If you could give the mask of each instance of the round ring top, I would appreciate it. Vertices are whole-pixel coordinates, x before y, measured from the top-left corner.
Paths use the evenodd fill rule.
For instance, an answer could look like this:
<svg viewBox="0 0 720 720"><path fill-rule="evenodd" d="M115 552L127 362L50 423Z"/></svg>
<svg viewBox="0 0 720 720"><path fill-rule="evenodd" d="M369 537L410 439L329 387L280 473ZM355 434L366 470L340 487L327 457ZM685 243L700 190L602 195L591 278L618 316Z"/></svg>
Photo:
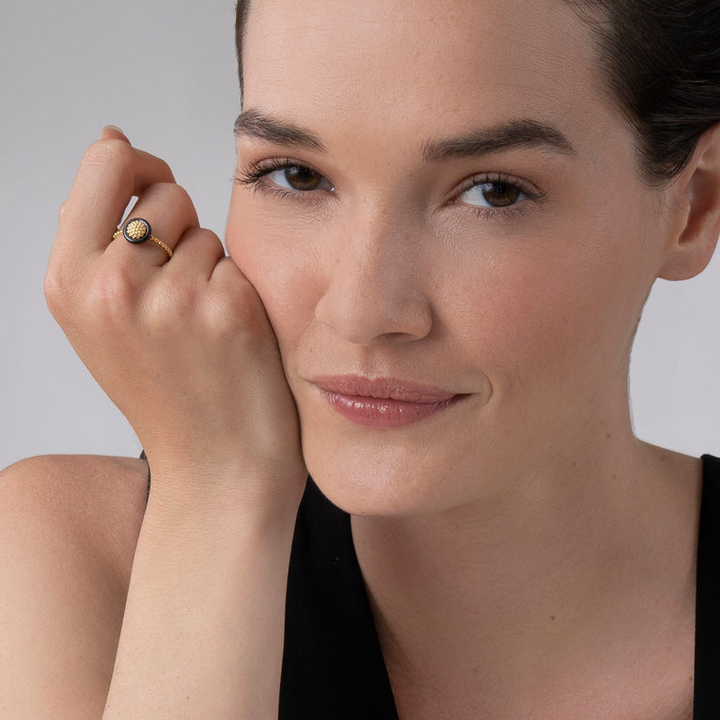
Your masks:
<svg viewBox="0 0 720 720"><path fill-rule="evenodd" d="M146 242L151 236L151 226L147 221L141 218L133 218L126 223L123 228L123 235L127 241L136 244L140 244Z"/></svg>

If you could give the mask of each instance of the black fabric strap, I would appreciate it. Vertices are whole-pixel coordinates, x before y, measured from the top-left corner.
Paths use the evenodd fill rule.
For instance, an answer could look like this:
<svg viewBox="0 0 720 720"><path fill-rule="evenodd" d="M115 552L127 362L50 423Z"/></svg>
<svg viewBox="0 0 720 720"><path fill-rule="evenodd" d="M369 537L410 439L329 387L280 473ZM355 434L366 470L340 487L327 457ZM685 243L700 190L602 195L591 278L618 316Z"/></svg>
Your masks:
<svg viewBox="0 0 720 720"><path fill-rule="evenodd" d="M149 464L144 450L143 449L139 457L139 458L145 461L147 466L147 480L146 501L146 506L148 501L150 492L151 484L151 473Z"/></svg>
<svg viewBox="0 0 720 720"><path fill-rule="evenodd" d="M720 459L705 455L703 459L703 482L698 542L695 656L694 720L718 720L720 716Z"/></svg>
<svg viewBox="0 0 720 720"><path fill-rule="evenodd" d="M299 512L292 548L287 593L285 639L280 696L279 720L399 720L352 539L350 516L330 503L309 478Z"/></svg>

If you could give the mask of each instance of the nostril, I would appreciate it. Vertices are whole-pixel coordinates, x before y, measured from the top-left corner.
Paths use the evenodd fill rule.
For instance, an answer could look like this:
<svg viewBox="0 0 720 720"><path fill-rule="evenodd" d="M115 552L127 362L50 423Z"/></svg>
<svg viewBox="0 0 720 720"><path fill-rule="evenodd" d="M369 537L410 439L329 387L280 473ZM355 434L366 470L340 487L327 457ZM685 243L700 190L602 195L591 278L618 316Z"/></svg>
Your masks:
<svg viewBox="0 0 720 720"><path fill-rule="evenodd" d="M400 292L397 286L391 290L366 286L352 288L332 282L316 305L315 315L318 322L329 327L335 335L355 344L367 345L379 342L407 342L422 339L431 332L433 316L429 300L415 293Z"/></svg>

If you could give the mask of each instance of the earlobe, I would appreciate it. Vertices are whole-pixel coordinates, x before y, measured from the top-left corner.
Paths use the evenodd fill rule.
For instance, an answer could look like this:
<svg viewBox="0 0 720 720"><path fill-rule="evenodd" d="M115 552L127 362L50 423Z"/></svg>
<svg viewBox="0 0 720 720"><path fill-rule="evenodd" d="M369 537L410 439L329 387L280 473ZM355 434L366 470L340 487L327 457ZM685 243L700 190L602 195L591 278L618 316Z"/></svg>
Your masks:
<svg viewBox="0 0 720 720"><path fill-rule="evenodd" d="M688 167L682 172L675 189L677 193L682 193L682 225L673 235L667 248L665 261L658 276L667 280L683 280L696 276L707 266L714 252L720 233L720 123L706 132L700 139Z"/></svg>

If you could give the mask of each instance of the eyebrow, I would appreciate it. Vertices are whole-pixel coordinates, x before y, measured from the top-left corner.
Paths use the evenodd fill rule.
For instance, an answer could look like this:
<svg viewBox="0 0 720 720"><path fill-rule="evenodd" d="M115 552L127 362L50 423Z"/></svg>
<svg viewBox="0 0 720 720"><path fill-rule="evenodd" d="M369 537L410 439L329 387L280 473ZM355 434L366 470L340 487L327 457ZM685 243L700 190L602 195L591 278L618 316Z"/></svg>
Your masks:
<svg viewBox="0 0 720 720"><path fill-rule="evenodd" d="M562 132L550 125L531 119L517 119L467 133L457 137L423 142L422 155L425 162L435 162L451 158L479 156L519 147L539 148L571 155L576 154L575 148Z"/></svg>
<svg viewBox="0 0 720 720"><path fill-rule="evenodd" d="M479 156L519 147L539 148L566 154L576 154L575 148L561 131L552 126L533 119L515 119L486 128L482 128L459 136L423 142L421 148L423 160L430 163L452 158ZM275 144L306 148L326 153L327 147L319 136L299 126L255 109L251 109L241 113L235 122L234 131L236 137L252 137Z"/></svg>
<svg viewBox="0 0 720 720"><path fill-rule="evenodd" d="M326 146L318 136L296 125L266 114L258 110L252 109L241 113L236 120L234 126L234 133L236 137L245 136L252 137L275 144L302 147L322 152L326 152Z"/></svg>

